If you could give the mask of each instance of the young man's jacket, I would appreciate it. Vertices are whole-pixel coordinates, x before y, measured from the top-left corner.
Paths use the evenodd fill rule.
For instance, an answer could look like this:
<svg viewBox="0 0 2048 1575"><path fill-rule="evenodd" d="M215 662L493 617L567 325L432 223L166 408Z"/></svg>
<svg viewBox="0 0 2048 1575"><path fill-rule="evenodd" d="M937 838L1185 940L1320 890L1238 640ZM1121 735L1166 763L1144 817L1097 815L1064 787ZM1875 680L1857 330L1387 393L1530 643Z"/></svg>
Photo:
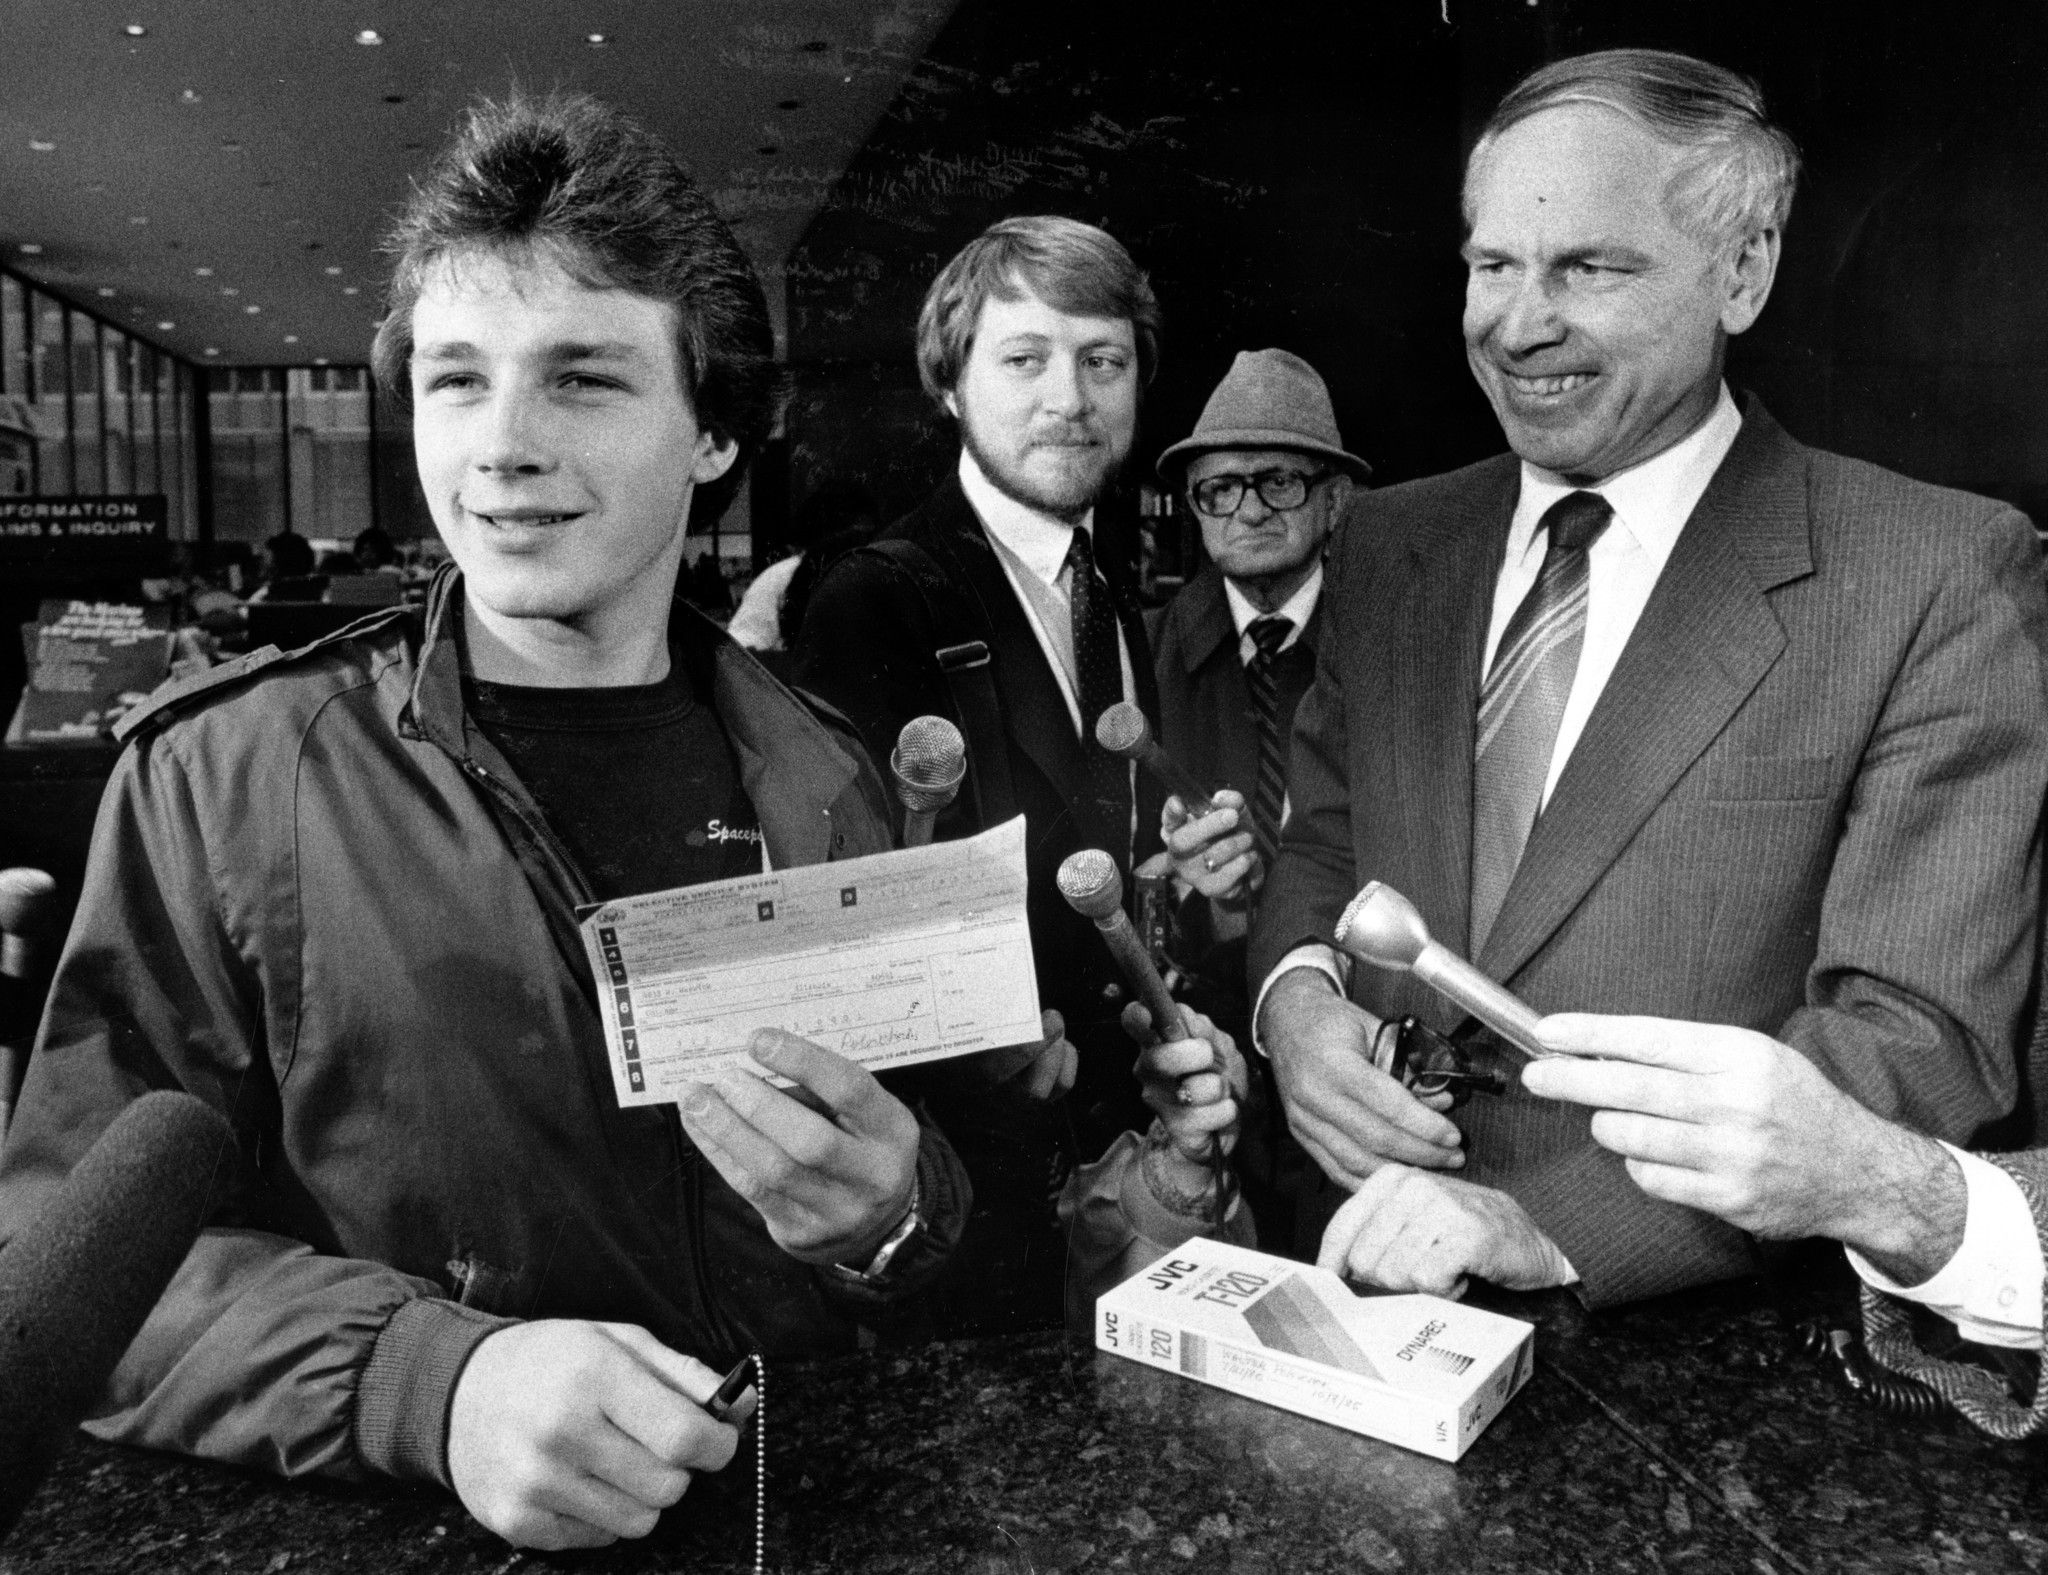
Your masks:
<svg viewBox="0 0 2048 1575"><path fill-rule="evenodd" d="M855 1347L860 1329L899 1317L956 1242L969 1202L957 1157L927 1126L918 1163L928 1238L922 1262L882 1295L785 1256L759 1217L692 1148L670 1106L619 1108L573 910L591 894L539 809L462 707L457 641L462 582L448 570L420 614L394 610L289 657L270 649L164 694L127 722L129 740L101 807L85 888L0 1168L0 1235L16 1232L124 1104L150 1088L183 1087L231 1117L241 1150L215 1216L114 1376L93 1430L103 1437L286 1473L375 1471L445 1480L446 1409L468 1352L506 1318L567 1317L631 1322L714 1365L746 1350L808 1353ZM709 681L776 868L879 852L891 845L886 801L857 741L811 710L708 622L678 603L670 629L672 659Z"/></svg>

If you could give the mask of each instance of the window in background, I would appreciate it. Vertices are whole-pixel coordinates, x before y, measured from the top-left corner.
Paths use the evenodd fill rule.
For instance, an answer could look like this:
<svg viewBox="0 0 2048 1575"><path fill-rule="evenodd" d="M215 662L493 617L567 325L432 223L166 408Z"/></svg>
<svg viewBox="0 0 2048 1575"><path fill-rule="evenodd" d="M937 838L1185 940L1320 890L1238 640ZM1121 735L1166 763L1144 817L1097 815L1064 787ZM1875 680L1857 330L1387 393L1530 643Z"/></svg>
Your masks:
<svg viewBox="0 0 2048 1575"><path fill-rule="evenodd" d="M39 490L42 495L68 495L73 491L69 410L69 381L66 363L66 314L62 304L31 290L33 333L33 382L38 423Z"/></svg>
<svg viewBox="0 0 2048 1575"><path fill-rule="evenodd" d="M105 489L109 495L126 495L135 493L133 453L134 390L131 342L125 333L102 324L100 331L102 407L104 423Z"/></svg>
<svg viewBox="0 0 2048 1575"><path fill-rule="evenodd" d="M172 540L193 540L199 535L193 389L197 380L194 369L169 357L158 357L158 446L161 484L168 497L168 534Z"/></svg>
<svg viewBox="0 0 2048 1575"><path fill-rule="evenodd" d="M370 410L362 368L288 368L285 405L290 425L290 473L294 527L307 536L348 542L374 522Z"/></svg>
<svg viewBox="0 0 2048 1575"><path fill-rule="evenodd" d="M137 494L146 495L168 490L161 482L157 445L158 433L158 356L154 348L138 340L129 340L128 347L130 362L127 379L130 395L130 431L132 435L132 488Z"/></svg>
<svg viewBox="0 0 2048 1575"><path fill-rule="evenodd" d="M30 330L27 292L13 275L0 275L0 393L26 400L31 394Z"/></svg>
<svg viewBox="0 0 2048 1575"><path fill-rule="evenodd" d="M98 495L105 491L102 388L99 343L99 325L86 314L73 308L68 314L72 448L72 492L77 495Z"/></svg>
<svg viewBox="0 0 2048 1575"><path fill-rule="evenodd" d="M305 533L292 519L285 423L284 375L279 368L226 368L209 371L205 386L211 426L214 537L218 540L261 541L291 525Z"/></svg>

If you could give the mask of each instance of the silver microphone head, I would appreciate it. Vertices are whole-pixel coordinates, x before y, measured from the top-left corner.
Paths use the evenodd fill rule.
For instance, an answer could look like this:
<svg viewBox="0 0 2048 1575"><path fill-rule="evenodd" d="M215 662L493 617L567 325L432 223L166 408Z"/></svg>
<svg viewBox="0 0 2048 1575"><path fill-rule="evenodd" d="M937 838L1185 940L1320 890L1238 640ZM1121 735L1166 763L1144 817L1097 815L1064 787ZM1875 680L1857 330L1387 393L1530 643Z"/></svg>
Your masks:
<svg viewBox="0 0 2048 1575"><path fill-rule="evenodd" d="M1122 901L1122 881L1115 861L1109 853L1098 849L1084 849L1071 854L1061 864L1056 879L1061 895L1075 911L1093 920L1101 920L1119 911Z"/></svg>
<svg viewBox="0 0 2048 1575"><path fill-rule="evenodd" d="M1099 716L1095 726L1095 740L1108 753L1133 759L1149 739L1149 726L1142 710L1131 702L1120 702L1105 709Z"/></svg>
<svg viewBox="0 0 2048 1575"><path fill-rule="evenodd" d="M965 776L965 741L959 730L950 720L931 714L912 718L902 729L889 761L900 801L912 813L936 813L952 803Z"/></svg>
<svg viewBox="0 0 2048 1575"><path fill-rule="evenodd" d="M1426 925L1413 903L1391 888L1377 881L1368 883L1345 909L1334 930L1335 943L1346 953L1384 969L1410 970L1432 940Z"/></svg>
<svg viewBox="0 0 2048 1575"><path fill-rule="evenodd" d="M19 867L0 870L0 933L24 934L37 931L53 908L57 882L50 874L37 868Z"/></svg>

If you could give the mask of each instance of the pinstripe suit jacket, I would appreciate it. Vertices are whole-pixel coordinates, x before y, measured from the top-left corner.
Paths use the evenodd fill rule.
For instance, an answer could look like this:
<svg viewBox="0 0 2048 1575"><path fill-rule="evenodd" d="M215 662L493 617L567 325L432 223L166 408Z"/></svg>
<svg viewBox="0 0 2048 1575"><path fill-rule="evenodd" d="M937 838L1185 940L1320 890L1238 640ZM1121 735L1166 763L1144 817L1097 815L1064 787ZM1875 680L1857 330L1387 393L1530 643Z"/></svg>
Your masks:
<svg viewBox="0 0 2048 1575"><path fill-rule="evenodd" d="M2012 1106L2021 1017L2032 985L2041 810L2048 779L2048 641L2038 544L2024 517L2004 506L1798 445L1752 400L1739 436L1687 525L1533 835L1478 964L1541 1010L1638 1013L1749 1026L1785 1039L1877 1112L1958 1142ZM1414 900L1437 938L1459 950L1468 936L1474 725L1483 643L1520 473L1507 454L1457 472L1367 494L1331 561L1317 679L1297 714L1290 777L1294 813L1251 943L1254 981L1301 938L1327 938L1342 906L1365 880L1382 879ZM1464 1108L1468 1179L1507 1189L1572 1260L1591 1305L1619 1302L1747 1272L1754 1264L1747 1237L1711 1217L1649 1199L1589 1136L1587 1111L1515 1094ZM1456 1015L1409 977L1359 967L1351 990L1370 1010L1452 1026ZM1303 1213L1316 1230L1337 1200L1327 1183Z"/></svg>

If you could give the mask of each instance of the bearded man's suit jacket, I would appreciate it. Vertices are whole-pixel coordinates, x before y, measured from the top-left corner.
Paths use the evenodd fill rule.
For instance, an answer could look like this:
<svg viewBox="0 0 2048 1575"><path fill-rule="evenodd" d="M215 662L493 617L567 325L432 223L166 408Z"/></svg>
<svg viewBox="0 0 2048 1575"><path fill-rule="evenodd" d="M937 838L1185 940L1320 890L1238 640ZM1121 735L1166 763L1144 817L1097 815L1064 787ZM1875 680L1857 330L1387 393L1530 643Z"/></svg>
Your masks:
<svg viewBox="0 0 2048 1575"><path fill-rule="evenodd" d="M2029 523L2013 509L1802 446L1751 400L1739 435L1685 528L1535 830L1477 965L1539 1010L1640 1014L1747 1026L1788 1041L1879 1114L1960 1143L2013 1105L2021 1019L2031 994L2048 733L2041 556ZM1364 494L1330 561L1317 681L1297 713L1286 840L1253 932L1250 976L1261 981L1297 941L1328 938L1347 899L1375 878L1413 899L1437 940L1463 953L1469 940L1474 731L1484 641L1519 481L1518 460L1507 454L1449 474ZM1710 1216L1650 1199L1588 1134L1589 1112L1516 1092L1462 1107L1467 1180L1507 1190L1571 1260L1590 1305L1618 1303L1752 1270L1750 1239ZM1351 994L1382 1017L1412 1013L1447 1031L1459 1015L1411 977L1357 965ZM1312 1240L1341 1196L1318 1172L1302 1225Z"/></svg>
<svg viewBox="0 0 2048 1575"><path fill-rule="evenodd" d="M949 474L928 502L878 537L914 542L933 558L953 594L975 610L967 622L985 631L1009 755L1009 773L1019 809L1026 815L1030 926L1042 1005L1060 1010L1073 1030L1116 1018L1123 996L1107 952L1092 922L1072 912L1054 882L1061 861L1095 841L1073 810L1086 785L1083 749L1055 673L957 476ZM935 629L927 598L898 565L877 551L856 551L833 566L815 593L795 655L798 682L848 715L884 773L902 725L918 715L935 714L965 725L933 653L944 637ZM1148 642L1130 587L1113 564L1103 563L1132 665L1139 705L1156 724L1158 709ZM1157 850L1161 795L1140 772L1135 834L1138 860ZM970 752L970 780L936 825L940 840L986 830L975 814ZM1132 857L1123 846L1105 849L1115 855L1128 887ZM1125 1082L1134 1050L1125 1040L1120 1051Z"/></svg>

